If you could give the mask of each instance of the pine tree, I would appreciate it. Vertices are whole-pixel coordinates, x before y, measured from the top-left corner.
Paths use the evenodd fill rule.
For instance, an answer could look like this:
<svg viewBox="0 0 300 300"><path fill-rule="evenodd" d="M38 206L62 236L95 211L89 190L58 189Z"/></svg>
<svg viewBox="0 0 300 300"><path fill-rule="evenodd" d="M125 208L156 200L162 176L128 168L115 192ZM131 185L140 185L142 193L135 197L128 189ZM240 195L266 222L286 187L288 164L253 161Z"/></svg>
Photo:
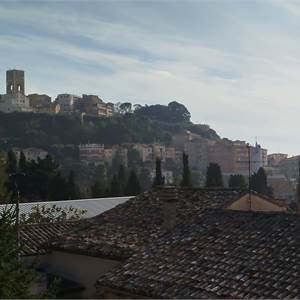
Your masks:
<svg viewBox="0 0 300 300"><path fill-rule="evenodd" d="M205 186L208 187L223 187L223 181L222 174L220 166L216 163L210 163L207 169L206 176L206 182Z"/></svg>
<svg viewBox="0 0 300 300"><path fill-rule="evenodd" d="M129 196L133 196L137 195L141 193L141 189L139 181L135 171L133 169L130 173L128 180L128 182L126 188L126 195Z"/></svg>
<svg viewBox="0 0 300 300"><path fill-rule="evenodd" d="M181 185L183 187L187 187L191 186L191 175L189 167L188 156L187 154L183 153L182 157L183 165L183 169Z"/></svg>
<svg viewBox="0 0 300 300"><path fill-rule="evenodd" d="M155 177L153 183L153 187L160 186L164 185L165 181L165 179L162 175L161 163L161 159L160 158L156 158L156 170Z"/></svg>

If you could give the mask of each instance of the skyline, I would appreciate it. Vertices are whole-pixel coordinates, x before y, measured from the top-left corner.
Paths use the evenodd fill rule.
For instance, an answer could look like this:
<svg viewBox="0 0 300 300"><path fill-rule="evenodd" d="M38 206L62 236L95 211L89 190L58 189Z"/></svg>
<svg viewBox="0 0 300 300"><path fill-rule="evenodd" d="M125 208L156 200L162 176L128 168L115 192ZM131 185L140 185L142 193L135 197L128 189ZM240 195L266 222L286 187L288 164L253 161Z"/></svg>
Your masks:
<svg viewBox="0 0 300 300"><path fill-rule="evenodd" d="M299 124L297 109L299 109L300 40L297 36L297 28L300 24L300 5L290 1L240 2L236 1L226 2L189 1L188 4L181 2L154 1L142 2L129 1L101 2L89 1L84 3L79 1L59 2L4 1L0 3L0 93L5 93L5 69L16 68L26 70L26 93L46 93L54 98L57 94L66 92L74 94L97 94L106 101L151 104L157 103L166 104L171 101L182 102L191 113L193 122L209 124L221 137L245 140L253 144L257 135L260 144L271 152L282 152L295 155L300 153L300 141L296 140Z"/></svg>

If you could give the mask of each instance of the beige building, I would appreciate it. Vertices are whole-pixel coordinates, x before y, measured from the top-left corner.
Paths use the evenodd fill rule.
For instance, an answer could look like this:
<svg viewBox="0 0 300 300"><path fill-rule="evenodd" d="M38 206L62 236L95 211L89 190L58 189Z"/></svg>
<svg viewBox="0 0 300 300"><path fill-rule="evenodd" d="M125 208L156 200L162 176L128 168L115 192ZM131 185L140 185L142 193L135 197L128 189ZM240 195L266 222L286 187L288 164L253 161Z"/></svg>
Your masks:
<svg viewBox="0 0 300 300"><path fill-rule="evenodd" d="M60 113L70 113L74 111L78 101L79 102L80 102L82 97L66 93L64 94L59 94L55 100L55 103L59 104L60 108Z"/></svg>
<svg viewBox="0 0 300 300"><path fill-rule="evenodd" d="M82 110L87 116L102 117L111 117L113 113L113 106L109 103L104 103L103 100L96 95L89 95L83 94L82 97Z"/></svg>
<svg viewBox="0 0 300 300"><path fill-rule="evenodd" d="M31 94L26 97L28 97L30 106L33 111L33 112L40 113L52 113L51 97L47 95L43 94L42 95L38 94Z"/></svg>
<svg viewBox="0 0 300 300"><path fill-rule="evenodd" d="M104 145L102 144L83 144L79 145L79 152L80 160L84 161L88 163L92 163L96 164L103 163L104 161Z"/></svg>
<svg viewBox="0 0 300 300"><path fill-rule="evenodd" d="M24 71L20 70L8 70L6 73L6 95L0 95L0 111L7 113L14 112L28 112L32 111L30 107L29 100L25 95L25 86Z"/></svg>

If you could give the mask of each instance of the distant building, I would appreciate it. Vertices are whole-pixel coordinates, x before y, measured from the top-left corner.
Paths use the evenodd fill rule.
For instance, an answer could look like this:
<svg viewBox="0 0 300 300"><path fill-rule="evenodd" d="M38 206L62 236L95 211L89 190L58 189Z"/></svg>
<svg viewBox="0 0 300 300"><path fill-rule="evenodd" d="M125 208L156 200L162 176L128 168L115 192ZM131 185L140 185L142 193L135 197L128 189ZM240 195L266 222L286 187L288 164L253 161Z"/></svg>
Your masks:
<svg viewBox="0 0 300 300"><path fill-rule="evenodd" d="M69 113L74 112L75 108L78 104L77 103L81 101L81 97L75 95L64 93L66 94L61 94L57 95L55 102L60 105L60 113Z"/></svg>
<svg viewBox="0 0 300 300"><path fill-rule="evenodd" d="M6 95L0 95L0 111L7 113L12 112L30 112L31 110L29 100L25 95L25 82L24 71L20 70L8 70L6 73Z"/></svg>
<svg viewBox="0 0 300 300"><path fill-rule="evenodd" d="M96 164L103 163L104 161L104 145L102 144L82 144L80 145L79 146L79 150L80 160L90 163L94 163Z"/></svg>
<svg viewBox="0 0 300 300"><path fill-rule="evenodd" d="M51 103L51 97L47 95L43 94L42 95L38 94L31 94L26 97L28 97L30 106L33 111L33 112L40 113L50 113L52 112Z"/></svg>
<svg viewBox="0 0 300 300"><path fill-rule="evenodd" d="M148 161L152 161L153 159L153 147L152 149L151 145L143 144L134 144L133 147L133 149L137 150L139 152L142 162Z"/></svg>
<svg viewBox="0 0 300 300"><path fill-rule="evenodd" d="M102 99L101 99L96 95L87 95L83 94L82 97L82 107L83 111L87 116L102 117L111 117L113 113L113 105L104 103Z"/></svg>
<svg viewBox="0 0 300 300"><path fill-rule="evenodd" d="M22 152L23 152L27 161L33 161L37 162L39 158L40 159L45 159L48 154L48 152L42 149L32 147L30 148L23 149L17 148L13 148L13 152L14 152L17 159L17 161L19 161L21 153Z"/></svg>
<svg viewBox="0 0 300 300"><path fill-rule="evenodd" d="M272 153L274 154L270 154L267 156L268 162L268 166L273 167L278 167L279 163L284 160L288 158L288 154L278 153Z"/></svg>

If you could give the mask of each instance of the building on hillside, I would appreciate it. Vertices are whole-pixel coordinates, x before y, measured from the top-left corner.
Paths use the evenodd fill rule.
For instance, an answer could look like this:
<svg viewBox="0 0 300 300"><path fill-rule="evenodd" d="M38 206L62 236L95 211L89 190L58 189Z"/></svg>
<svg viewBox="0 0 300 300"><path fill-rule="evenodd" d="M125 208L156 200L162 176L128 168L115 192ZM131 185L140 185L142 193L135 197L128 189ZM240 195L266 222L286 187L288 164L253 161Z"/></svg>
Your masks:
<svg viewBox="0 0 300 300"><path fill-rule="evenodd" d="M249 169L248 160L249 162L249 147L250 147L250 159L251 173L257 172L260 167L267 167L267 150L262 148L260 145L251 146L244 141L232 141L228 139L223 139L209 144L208 151L208 161L219 164L224 175L237 174L248 175Z"/></svg>
<svg viewBox="0 0 300 300"><path fill-rule="evenodd" d="M200 138L196 138L198 139L193 139L187 142L185 142L184 147L184 151L189 157L189 166L193 169L205 172L208 165L208 144L207 140Z"/></svg>
<svg viewBox="0 0 300 300"><path fill-rule="evenodd" d="M286 178L283 174L275 174L277 175L272 175L267 177L268 183L268 187L269 185L272 189L274 197L280 199L284 199L289 203L293 202L295 200L296 192L296 186L295 181L291 181Z"/></svg>
<svg viewBox="0 0 300 300"><path fill-rule="evenodd" d="M8 70L6 73L6 94L0 96L0 111L7 113L12 112L28 112L32 111L30 107L29 100L25 95L25 78L24 71L20 70Z"/></svg>
<svg viewBox="0 0 300 300"><path fill-rule="evenodd" d="M104 145L102 144L80 144L79 147L79 154L80 160L89 163L99 164L104 162Z"/></svg>
<svg viewBox="0 0 300 300"><path fill-rule="evenodd" d="M75 95L64 93L66 94L59 94L55 100L56 103L59 104L60 108L60 113L71 113L75 111L75 109L82 100L81 101L81 97Z"/></svg>
<svg viewBox="0 0 300 300"><path fill-rule="evenodd" d="M159 237L171 234L179 222L183 225L177 227L181 228L190 223L194 224L195 220L204 215L207 208L227 208L237 203L233 209L245 211L253 210L268 211L284 211L284 207L269 199L258 195L253 195L251 207L247 198L247 191L220 189L170 188L166 187L143 193L93 218L81 220L79 225L74 227L60 235L54 233L50 236L52 243L46 236L43 228L38 225L33 225L25 230L30 233L25 236L25 242L29 249L33 249L33 253L40 253L44 254L39 259L39 267L48 273L63 277L79 284L83 287L76 295L72 294L73 298L88 298L96 296L95 283L100 276L123 264L125 260L155 243ZM244 232L236 236L236 242L240 241L242 235L247 236ZM212 230L210 240L215 240L214 235L217 231ZM40 233L44 236L43 243L40 243ZM233 249L237 248L239 244L232 244ZM200 238L199 231L189 230L195 232ZM199 269L196 273L201 274L203 270ZM290 214L284 214L288 219ZM31 228L36 234L30 232ZM243 223L249 225L248 221ZM233 213L228 209L229 214ZM32 255L27 259L32 259Z"/></svg>
<svg viewBox="0 0 300 300"><path fill-rule="evenodd" d="M19 161L21 153L22 152L23 152L27 161L33 161L38 162L39 159L45 159L48 154L48 152L42 149L32 147L30 148L22 149L18 148L14 148L12 149L15 154L17 161Z"/></svg>
<svg viewBox="0 0 300 300"><path fill-rule="evenodd" d="M52 113L51 98L50 96L43 94L31 94L26 97L28 97L30 106L33 111L33 112L40 113Z"/></svg>
<svg viewBox="0 0 300 300"><path fill-rule="evenodd" d="M89 95L83 94L82 97L82 109L84 113L88 116L99 117L111 117L113 113L113 107L112 105L108 103L104 103L102 99L101 99L96 95Z"/></svg>
<svg viewBox="0 0 300 300"><path fill-rule="evenodd" d="M278 153L272 153L274 154L270 154L267 156L268 162L268 166L273 167L278 167L280 162L288 158L288 154Z"/></svg>
<svg viewBox="0 0 300 300"><path fill-rule="evenodd" d="M252 172L257 172L260 167L266 167L268 166L267 151L267 150L262 148L259 144L256 143L254 147L251 147L251 164Z"/></svg>
<svg viewBox="0 0 300 300"><path fill-rule="evenodd" d="M297 181L299 176L299 167L300 155L296 155L298 156L293 156L286 159L280 161L278 165L279 169L280 169L281 173L285 175L287 179Z"/></svg>
<svg viewBox="0 0 300 300"><path fill-rule="evenodd" d="M298 298L300 293L299 280L300 247L295 246L299 244L300 217L296 215L280 213L266 213L233 211L218 209L209 209L189 222L182 223L173 230L161 236L147 248L141 250L123 264L100 276L97 282L97 293L95 298L118 299L209 299L288 299Z"/></svg>
<svg viewBox="0 0 300 300"><path fill-rule="evenodd" d="M165 148L165 158L168 159L175 161L176 159L176 151L175 147L169 147L171 146Z"/></svg>
<svg viewBox="0 0 300 300"><path fill-rule="evenodd" d="M145 144L133 144L133 149L134 149L138 151L141 158L142 162L151 161L153 160L153 149L151 145Z"/></svg>
<svg viewBox="0 0 300 300"><path fill-rule="evenodd" d="M126 167L128 167L128 150L127 148L122 146L123 145L113 145L112 148L112 159L116 158L119 162L120 163L124 165Z"/></svg>
<svg viewBox="0 0 300 300"><path fill-rule="evenodd" d="M156 143L154 143L153 145L152 143L153 159L154 161L156 158L160 158L162 160L160 161L165 161L166 157L166 149L165 145L160 144Z"/></svg>

